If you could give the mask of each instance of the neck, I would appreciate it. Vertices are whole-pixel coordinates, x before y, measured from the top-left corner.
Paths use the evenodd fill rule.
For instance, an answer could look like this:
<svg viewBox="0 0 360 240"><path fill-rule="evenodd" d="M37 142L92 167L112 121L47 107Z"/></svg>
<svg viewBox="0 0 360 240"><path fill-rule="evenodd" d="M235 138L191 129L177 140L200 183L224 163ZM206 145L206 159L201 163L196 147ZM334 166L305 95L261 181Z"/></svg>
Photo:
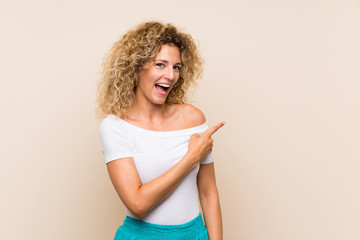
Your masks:
<svg viewBox="0 0 360 240"><path fill-rule="evenodd" d="M154 104L139 96L140 95L136 93L134 101L128 114L128 118L135 120L142 120L152 122L161 120L165 115L166 114L167 106L166 104Z"/></svg>

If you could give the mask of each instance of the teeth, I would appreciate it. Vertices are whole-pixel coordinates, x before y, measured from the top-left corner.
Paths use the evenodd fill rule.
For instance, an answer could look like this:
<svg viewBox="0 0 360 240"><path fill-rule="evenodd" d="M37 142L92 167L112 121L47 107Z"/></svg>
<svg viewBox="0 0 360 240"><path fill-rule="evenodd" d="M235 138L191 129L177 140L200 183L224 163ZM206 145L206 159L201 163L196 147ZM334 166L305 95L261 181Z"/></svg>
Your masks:
<svg viewBox="0 0 360 240"><path fill-rule="evenodd" d="M165 84L159 83L161 84L156 84L163 87L170 87L170 85L166 84Z"/></svg>

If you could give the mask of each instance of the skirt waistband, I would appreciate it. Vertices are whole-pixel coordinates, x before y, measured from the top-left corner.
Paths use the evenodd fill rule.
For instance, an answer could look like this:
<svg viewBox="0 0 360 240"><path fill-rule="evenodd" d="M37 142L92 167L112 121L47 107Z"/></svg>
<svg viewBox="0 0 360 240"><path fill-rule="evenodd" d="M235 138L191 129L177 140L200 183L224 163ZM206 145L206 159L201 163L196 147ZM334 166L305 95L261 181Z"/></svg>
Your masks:
<svg viewBox="0 0 360 240"><path fill-rule="evenodd" d="M176 225L162 225L145 222L127 216L125 220L123 225L118 229L119 234L129 234L133 237L137 236L140 239L177 239L207 239L207 230L203 222L201 213L196 218L184 224Z"/></svg>

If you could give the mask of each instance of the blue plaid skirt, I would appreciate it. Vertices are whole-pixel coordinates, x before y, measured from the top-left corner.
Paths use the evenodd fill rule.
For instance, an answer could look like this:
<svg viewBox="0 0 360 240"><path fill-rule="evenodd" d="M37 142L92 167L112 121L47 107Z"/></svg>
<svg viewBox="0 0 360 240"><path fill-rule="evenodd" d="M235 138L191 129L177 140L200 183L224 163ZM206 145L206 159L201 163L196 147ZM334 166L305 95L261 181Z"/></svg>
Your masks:
<svg viewBox="0 0 360 240"><path fill-rule="evenodd" d="M149 223L138 220L127 216L125 220L123 225L119 227L116 233L114 240L179 240L209 240L207 230L203 222L201 214L199 214L196 218L184 224L178 225L162 225Z"/></svg>

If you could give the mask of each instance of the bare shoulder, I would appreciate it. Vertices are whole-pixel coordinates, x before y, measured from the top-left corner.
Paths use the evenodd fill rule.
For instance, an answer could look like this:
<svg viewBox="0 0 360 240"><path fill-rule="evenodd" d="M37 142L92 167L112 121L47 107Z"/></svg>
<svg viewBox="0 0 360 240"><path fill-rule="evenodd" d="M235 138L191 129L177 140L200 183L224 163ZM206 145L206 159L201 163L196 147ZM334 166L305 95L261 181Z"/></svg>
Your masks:
<svg viewBox="0 0 360 240"><path fill-rule="evenodd" d="M187 128L195 127L203 124L206 120L205 116L201 110L194 106L190 104L181 104L181 106L182 118Z"/></svg>

